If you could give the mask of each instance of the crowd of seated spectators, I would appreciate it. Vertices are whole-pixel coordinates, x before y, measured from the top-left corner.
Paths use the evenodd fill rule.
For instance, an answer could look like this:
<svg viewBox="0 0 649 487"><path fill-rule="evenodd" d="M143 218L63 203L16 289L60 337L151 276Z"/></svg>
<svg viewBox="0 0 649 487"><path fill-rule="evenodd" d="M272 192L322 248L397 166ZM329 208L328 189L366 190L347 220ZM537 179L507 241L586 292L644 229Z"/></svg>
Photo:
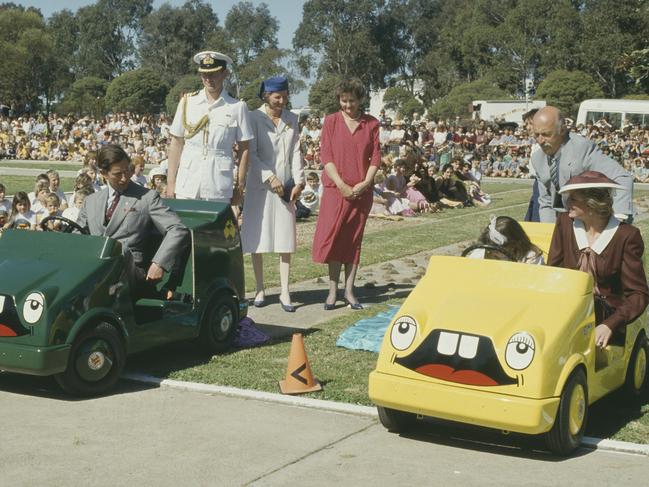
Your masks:
<svg viewBox="0 0 649 487"><path fill-rule="evenodd" d="M143 158L146 163L158 164L166 158L166 149L169 136L169 123L165 116L139 116L126 112L108 115L101 119L88 117L60 116L52 114L47 118L43 115L24 115L16 117L0 115L0 159L9 159L51 161L68 161L83 162L89 152L95 152L104 144L112 143L121 145L132 157L137 155Z"/></svg>
<svg viewBox="0 0 649 487"><path fill-rule="evenodd" d="M478 120L424 120L415 113L412 120L392 120L382 112L380 116L381 127L379 137L383 155L381 168L375 179L373 216L401 217L453 208L488 205L491 199L480 187L483 177L530 178L530 153L535 138L523 126ZM133 159L133 181L156 189L164 195L166 172L166 151L170 125L164 116L138 116L128 113L115 113L100 119L50 116L47 124L44 116L0 117L0 158L83 162L79 178L87 174L95 191L99 187L98 172L94 164L94 155L101 145L112 142L122 145ZM604 120L582 126L569 121L571 130L593 140L605 153L609 154L633 174L637 182L649 182L649 127L628 126L617 130ZM307 176L307 187L298 205L297 218L305 218L317 213L321 191L318 172L323 168L319 155L321 120L318 116L301 120L300 139ZM145 165L155 166L146 178L144 170ZM11 204L4 204L7 214L11 215ZM74 192L84 186L78 180ZM32 198L31 204L40 205ZM64 209L67 201L61 201Z"/></svg>

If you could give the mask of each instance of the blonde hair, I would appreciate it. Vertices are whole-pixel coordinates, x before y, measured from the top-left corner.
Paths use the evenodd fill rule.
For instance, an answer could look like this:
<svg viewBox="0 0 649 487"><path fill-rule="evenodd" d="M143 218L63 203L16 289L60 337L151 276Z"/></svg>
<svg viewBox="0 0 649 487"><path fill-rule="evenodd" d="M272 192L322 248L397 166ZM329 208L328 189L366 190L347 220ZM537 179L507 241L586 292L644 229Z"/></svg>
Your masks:
<svg viewBox="0 0 649 487"><path fill-rule="evenodd" d="M579 196L576 199L584 201L588 209L596 216L609 219L613 214L613 200L611 190L607 188L586 188L584 189L577 189L570 192L571 195Z"/></svg>
<svg viewBox="0 0 649 487"><path fill-rule="evenodd" d="M46 204L50 204L53 203L57 205L55 206L60 206L60 199L56 193L50 193L52 192L48 193L45 199Z"/></svg>

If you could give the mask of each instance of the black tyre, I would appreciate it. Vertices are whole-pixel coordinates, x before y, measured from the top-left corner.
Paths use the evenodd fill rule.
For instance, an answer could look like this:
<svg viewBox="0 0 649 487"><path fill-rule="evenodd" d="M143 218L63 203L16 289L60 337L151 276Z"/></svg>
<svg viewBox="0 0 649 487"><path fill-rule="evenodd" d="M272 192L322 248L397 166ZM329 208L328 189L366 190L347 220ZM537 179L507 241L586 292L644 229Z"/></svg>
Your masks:
<svg viewBox="0 0 649 487"><path fill-rule="evenodd" d="M238 323L238 314L235 300L232 296L222 293L214 297L208 304L201 323L200 342L204 349L210 353L221 353L229 349L233 341Z"/></svg>
<svg viewBox="0 0 649 487"><path fill-rule="evenodd" d="M72 345L67 367L65 371L54 377L63 390L73 395L86 396L92 396L102 394L110 390L117 382L125 366L126 356L125 346L120 333L112 324L102 322L81 332Z"/></svg>
<svg viewBox="0 0 649 487"><path fill-rule="evenodd" d="M645 335L641 333L636 340L630 359L626 374L625 387L626 392L633 398L640 397L647 392L649 380L649 344Z"/></svg>
<svg viewBox="0 0 649 487"><path fill-rule="evenodd" d="M545 436L546 443L549 449L557 455L566 456L579 447L584 434L588 413L588 392L586 378L583 369L579 368L572 373L565 385L560 398L559 406L553 427Z"/></svg>
<svg viewBox="0 0 649 487"><path fill-rule="evenodd" d="M378 414L380 422L388 431L396 433L401 433L409 431L413 429L417 420L416 414L387 408L381 406L377 406Z"/></svg>

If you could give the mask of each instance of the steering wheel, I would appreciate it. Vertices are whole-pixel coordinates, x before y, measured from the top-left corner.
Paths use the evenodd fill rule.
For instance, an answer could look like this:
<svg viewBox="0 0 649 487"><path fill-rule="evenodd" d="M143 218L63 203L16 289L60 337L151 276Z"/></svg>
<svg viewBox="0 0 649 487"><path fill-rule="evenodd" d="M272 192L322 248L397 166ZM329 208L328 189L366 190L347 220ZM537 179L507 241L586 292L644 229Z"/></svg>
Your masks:
<svg viewBox="0 0 649 487"><path fill-rule="evenodd" d="M67 225L61 229L62 233L72 233L73 229L81 233L87 235L89 234L88 230L82 227L74 221L59 215L50 215L41 220L40 226L43 231L55 231L48 227L47 223L54 221L59 221Z"/></svg>
<svg viewBox="0 0 649 487"><path fill-rule="evenodd" d="M501 246L493 244L479 244L474 244L468 247L462 252L461 256L465 257L469 254L474 250L479 249L483 249L486 251L493 251L499 253L507 259L504 259L514 262L518 262L511 254L511 253Z"/></svg>

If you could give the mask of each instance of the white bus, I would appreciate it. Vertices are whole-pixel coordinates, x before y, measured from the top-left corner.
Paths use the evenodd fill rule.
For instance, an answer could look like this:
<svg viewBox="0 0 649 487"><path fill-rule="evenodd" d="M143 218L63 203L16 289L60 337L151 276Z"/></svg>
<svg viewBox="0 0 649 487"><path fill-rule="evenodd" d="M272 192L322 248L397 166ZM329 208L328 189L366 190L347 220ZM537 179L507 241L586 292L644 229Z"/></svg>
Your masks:
<svg viewBox="0 0 649 487"><path fill-rule="evenodd" d="M649 126L649 100L615 99L590 99L582 102L579 109L577 119L577 124L584 124L591 122L594 124L603 119L607 121L613 128L618 129L630 125Z"/></svg>
<svg viewBox="0 0 649 487"><path fill-rule="evenodd" d="M524 113L534 108L540 109L546 106L545 100L531 100L529 101L512 99L514 100L473 100L470 109L474 119L478 118L487 121L495 121L497 120L516 123L522 126L522 117Z"/></svg>

